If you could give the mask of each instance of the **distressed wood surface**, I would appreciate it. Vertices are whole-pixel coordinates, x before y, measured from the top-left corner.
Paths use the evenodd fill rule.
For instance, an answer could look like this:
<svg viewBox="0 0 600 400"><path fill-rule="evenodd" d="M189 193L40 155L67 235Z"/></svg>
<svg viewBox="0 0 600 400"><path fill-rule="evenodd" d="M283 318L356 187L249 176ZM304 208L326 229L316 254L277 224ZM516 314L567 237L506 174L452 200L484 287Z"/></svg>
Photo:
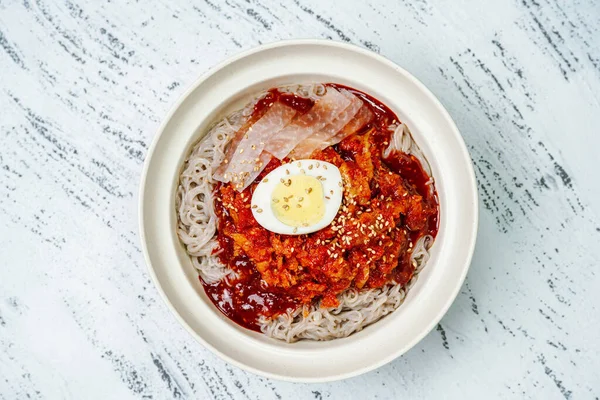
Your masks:
<svg viewBox="0 0 600 400"><path fill-rule="evenodd" d="M594 0L442 1L427 0L328 2L313 0L266 2L255 0L137 1L0 0L0 351L0 399L49 398L55 399L198 398L230 399L469 398L599 399L600 393L600 310L598 305L600 252L600 181L597 164L600 141L600 3ZM159 121L185 88L210 66L243 49L278 39L320 37L355 43L389 57L421 79L446 105L462 132L475 165L481 204L480 231L471 271L455 303L434 331L403 357L367 375L329 384L294 384L263 379L230 366L196 343L175 321L148 278L137 233L137 188L144 158Z"/></svg>

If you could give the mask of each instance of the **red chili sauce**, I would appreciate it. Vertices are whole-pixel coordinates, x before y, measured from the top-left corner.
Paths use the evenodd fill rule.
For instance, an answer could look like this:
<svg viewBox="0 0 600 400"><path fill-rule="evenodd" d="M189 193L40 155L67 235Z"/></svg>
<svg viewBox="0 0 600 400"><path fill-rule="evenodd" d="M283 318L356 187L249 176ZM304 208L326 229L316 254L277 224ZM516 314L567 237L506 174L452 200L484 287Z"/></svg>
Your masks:
<svg viewBox="0 0 600 400"><path fill-rule="evenodd" d="M400 176L404 186L411 196L421 199L419 205L426 211L418 229L410 230L409 216L397 215L395 231L383 240L369 242L368 247L359 243L340 250L340 259L346 261L346 270L338 271L339 263L330 265L326 246L318 243L336 241L330 226L310 235L290 236L274 234L258 225L252 215L249 204L255 183L239 194L226 184L218 184L215 189L215 209L218 221L219 260L237 272L238 278L213 284L202 283L209 298L222 313L243 327L259 332L259 316L270 318L305 305L319 302L326 307L336 306L336 295L352 287L359 289L382 286L390 282L404 285L413 277L414 269L410 262L410 249L421 236L428 234L435 238L438 227L439 206L434 186L416 158L399 152L395 152L383 160L381 153L391 138L391 132L387 129L390 124L399 122L397 116L380 101L360 91L338 84L327 84L326 86L348 90L366 103L375 117L354 136L370 134L382 143L371 143L371 152L380 152L381 167ZM257 121L275 101L282 102L304 114L315 104L312 100L273 89L256 104L250 120ZM345 141L312 156L325 161L354 164L358 161L357 154ZM271 243L279 243L279 247L301 249L292 257L283 249L265 257L272 257L272 271L265 272L264 265L258 270L256 263L262 250L271 251ZM358 207L361 213L380 204L382 215L385 215L385 199L380 194L386 189L370 182L373 201ZM394 265L377 260L379 267L357 273L355 266L360 266L364 258L380 258ZM282 163L274 158L257 179L256 183ZM244 253L231 237L243 239L252 244L251 251ZM400 255L393 261L384 256L391 248ZM331 280L332 271L343 279ZM352 275L351 279L344 279L344 273ZM282 265L293 264L282 271ZM234 204L236 211L226 204Z"/></svg>

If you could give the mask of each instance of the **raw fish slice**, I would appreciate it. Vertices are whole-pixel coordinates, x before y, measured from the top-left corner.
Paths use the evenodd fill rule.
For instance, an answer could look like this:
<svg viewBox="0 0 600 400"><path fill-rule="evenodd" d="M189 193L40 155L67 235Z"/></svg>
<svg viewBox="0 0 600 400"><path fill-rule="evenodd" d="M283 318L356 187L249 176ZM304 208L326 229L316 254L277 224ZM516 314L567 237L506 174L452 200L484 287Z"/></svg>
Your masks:
<svg viewBox="0 0 600 400"><path fill-rule="evenodd" d="M364 103L357 97L347 91L343 90L340 92L345 95L351 102L349 106L335 119L321 130L314 133L303 141L299 143L289 156L298 159L309 157L314 151L327 147L327 141L339 132L357 113Z"/></svg>
<svg viewBox="0 0 600 400"><path fill-rule="evenodd" d="M227 147L222 163L218 166L213 174L213 178L218 181L225 182L228 180L224 180L224 174L228 167L228 161L231 160L240 142L244 137L251 125L249 122L247 122L239 128L234 134L234 137L230 141Z"/></svg>
<svg viewBox="0 0 600 400"><path fill-rule="evenodd" d="M222 165L213 176L214 179L223 182L234 182L238 186L246 187L246 181L248 176L252 173L262 169L261 160L261 154L269 137L278 132L288 125L296 113L294 109L276 101L262 117L251 126L247 130L237 142L231 145L237 145L232 152L228 151Z"/></svg>
<svg viewBox="0 0 600 400"><path fill-rule="evenodd" d="M300 142L323 128L337 117L345 109L350 105L350 100L338 91L332 88L328 88L325 95L315 102L314 106L307 112L297 118L289 125L275 135L271 136L264 149L280 160L284 159Z"/></svg>
<svg viewBox="0 0 600 400"><path fill-rule="evenodd" d="M332 137L322 145L321 149L334 145L340 142L347 137L357 132L370 122L373 118L373 114L367 105L363 105L358 112L355 117L338 132Z"/></svg>
<svg viewBox="0 0 600 400"><path fill-rule="evenodd" d="M250 185L265 168L271 160L273 158L271 154L267 152L263 151L260 155L257 163L257 167L255 168L246 175L244 180L239 182L232 182L235 189L241 192Z"/></svg>

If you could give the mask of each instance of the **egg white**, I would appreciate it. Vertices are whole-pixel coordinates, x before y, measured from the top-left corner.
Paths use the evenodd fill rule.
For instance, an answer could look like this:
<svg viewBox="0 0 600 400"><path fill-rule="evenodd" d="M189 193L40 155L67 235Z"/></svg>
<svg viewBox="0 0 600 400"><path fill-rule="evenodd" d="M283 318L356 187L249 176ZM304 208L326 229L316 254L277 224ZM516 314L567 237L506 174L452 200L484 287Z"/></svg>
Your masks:
<svg viewBox="0 0 600 400"><path fill-rule="evenodd" d="M251 202L253 215L259 224L271 232L290 235L298 235L312 233L327 227L336 216L341 206L343 195L343 186L342 179L339 169L331 163L309 159L304 159L281 165L272 171L259 182L254 191ZM311 176L316 178L321 177L320 181L323 188L323 195L330 198L323 198L325 209L324 215L317 223L307 226L296 227L287 225L277 219L272 208L272 198L274 189L281 181L299 175Z"/></svg>

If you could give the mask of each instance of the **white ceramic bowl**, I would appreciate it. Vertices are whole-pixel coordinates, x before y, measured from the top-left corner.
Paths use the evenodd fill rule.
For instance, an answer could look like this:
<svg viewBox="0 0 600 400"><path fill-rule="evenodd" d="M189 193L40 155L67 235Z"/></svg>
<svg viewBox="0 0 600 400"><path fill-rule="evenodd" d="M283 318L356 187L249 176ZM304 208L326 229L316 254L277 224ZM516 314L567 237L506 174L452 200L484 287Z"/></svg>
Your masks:
<svg viewBox="0 0 600 400"><path fill-rule="evenodd" d="M473 252L477 229L478 207L475 177L467 150L454 122L434 95L410 74L390 61L365 49L342 43L320 40L296 40L268 44L240 54L218 65L194 83L173 108L160 127L147 155L140 188L140 230L144 253L152 278L164 300L181 324L201 343L230 363L257 374L290 381L319 382L346 378L372 370L403 354L423 338L440 320L455 298L466 276ZM410 128L416 141L430 162L440 201L440 226L430 260L398 310L378 322L347 338L323 342L302 341L292 344L280 342L240 327L219 312L207 298L190 261L176 234L175 194L179 171L191 145L201 138L215 119L243 106L259 91L279 85L300 82L336 82L361 90L380 100L394 111Z"/></svg>

